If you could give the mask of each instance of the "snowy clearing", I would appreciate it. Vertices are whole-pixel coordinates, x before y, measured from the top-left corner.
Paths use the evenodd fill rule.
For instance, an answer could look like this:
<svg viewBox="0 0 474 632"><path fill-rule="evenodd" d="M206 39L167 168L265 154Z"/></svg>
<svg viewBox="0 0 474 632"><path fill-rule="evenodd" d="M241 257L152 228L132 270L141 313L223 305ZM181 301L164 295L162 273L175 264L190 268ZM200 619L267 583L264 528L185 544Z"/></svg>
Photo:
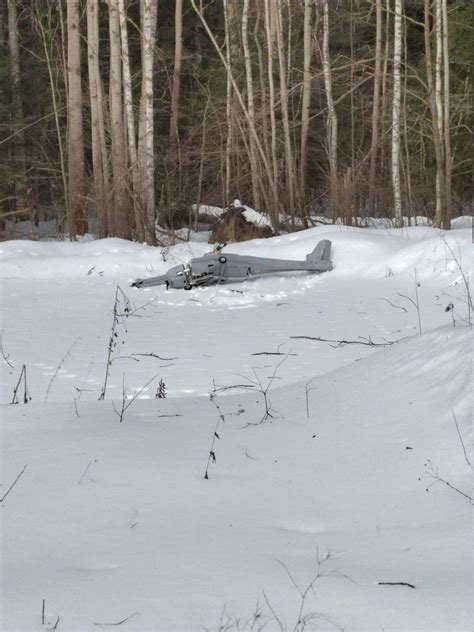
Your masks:
<svg viewBox="0 0 474 632"><path fill-rule="evenodd" d="M322 237L332 240L334 271L323 275L287 274L224 287L210 287L188 292L129 288L132 279L156 275L211 249L207 243L193 242L157 249L115 239L74 243L14 241L0 243L2 317L1 452L3 631L16 632L52 629L83 632L110 628L145 632L181 630L309 630L472 631L472 447L471 372L472 342L466 283L472 275L472 230L463 222L448 234L429 227L363 229L323 226L293 234L226 246L227 252L294 259L303 258ZM131 314L117 324L105 393L102 401L117 284L131 303ZM161 380L163 398L154 398Z"/></svg>

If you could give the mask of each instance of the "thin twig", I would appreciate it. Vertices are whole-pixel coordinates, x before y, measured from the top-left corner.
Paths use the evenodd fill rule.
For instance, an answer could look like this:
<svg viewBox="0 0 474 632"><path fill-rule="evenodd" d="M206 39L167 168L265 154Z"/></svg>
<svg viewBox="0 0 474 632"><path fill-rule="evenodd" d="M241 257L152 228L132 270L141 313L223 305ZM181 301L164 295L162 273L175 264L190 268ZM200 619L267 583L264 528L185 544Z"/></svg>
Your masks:
<svg viewBox="0 0 474 632"><path fill-rule="evenodd" d="M151 357L156 358L162 361L170 361L179 359L179 357L161 357L160 355L150 352L152 353L134 353L130 355L135 356Z"/></svg>
<svg viewBox="0 0 474 632"><path fill-rule="evenodd" d="M266 603L272 614L278 624L281 631L282 632L286 632L285 626L282 623L280 619L273 608L265 592L266 591L263 591L263 595Z"/></svg>
<svg viewBox="0 0 474 632"><path fill-rule="evenodd" d="M129 616L120 621L116 622L109 623L97 622L92 622L97 626L117 626L121 625L132 618L133 617L139 614L138 612L134 612Z"/></svg>
<svg viewBox="0 0 474 632"><path fill-rule="evenodd" d="M5 353L3 346L3 328L0 332L0 352L4 360L8 366L12 369L14 369L14 366L9 360L10 355Z"/></svg>
<svg viewBox="0 0 474 632"><path fill-rule="evenodd" d="M337 344L338 346L342 346L352 344L357 344L361 345L374 347L381 346L389 346L393 344L398 341L387 341L383 343L376 343L369 339L363 340L347 340L343 339L339 340L327 339L320 337L305 336L299 335L301 336L290 336L291 339L305 339L320 342L325 342Z"/></svg>
<svg viewBox="0 0 474 632"><path fill-rule="evenodd" d="M23 468L14 481L2 498L0 498L0 503L3 503L4 501L25 471L27 466L27 464L25 464Z"/></svg>
<svg viewBox="0 0 474 632"><path fill-rule="evenodd" d="M405 586L414 589L416 588L416 586L410 583L401 581L403 582L378 582L379 585L384 585L401 586Z"/></svg>
<svg viewBox="0 0 474 632"><path fill-rule="evenodd" d="M389 299L381 297L379 297L378 300L381 300L386 302L391 306L395 308L399 309L407 313L408 311L407 309L401 306L397 305L396 305L389 300Z"/></svg>
<svg viewBox="0 0 474 632"><path fill-rule="evenodd" d="M112 405L114 411L119 417L120 421L122 423L124 414L126 411L134 402L139 396L158 376L158 373L154 376L142 387L134 394L130 400L126 400L125 379L125 374L123 374L122 389L122 407L120 413L116 408L113 402Z"/></svg>
<svg viewBox="0 0 474 632"><path fill-rule="evenodd" d="M81 484L81 483L88 471L90 467L93 462L91 459L88 464L83 473L77 484Z"/></svg>
<svg viewBox="0 0 474 632"><path fill-rule="evenodd" d="M471 463L468 457L463 439L459 429L456 417L456 416L453 409L452 413L456 427L458 434L463 450L465 459L470 468L471 467L472 467Z"/></svg>
<svg viewBox="0 0 474 632"><path fill-rule="evenodd" d="M290 356L295 356L298 354L292 353L288 354L281 352L257 352L250 355L255 356L261 356L265 355L270 356L285 356L292 355Z"/></svg>
<svg viewBox="0 0 474 632"><path fill-rule="evenodd" d="M81 338L80 336L76 338L63 357L60 362L57 366L47 388L44 402L47 402L50 390L55 379L64 362L71 352L74 347Z"/></svg>

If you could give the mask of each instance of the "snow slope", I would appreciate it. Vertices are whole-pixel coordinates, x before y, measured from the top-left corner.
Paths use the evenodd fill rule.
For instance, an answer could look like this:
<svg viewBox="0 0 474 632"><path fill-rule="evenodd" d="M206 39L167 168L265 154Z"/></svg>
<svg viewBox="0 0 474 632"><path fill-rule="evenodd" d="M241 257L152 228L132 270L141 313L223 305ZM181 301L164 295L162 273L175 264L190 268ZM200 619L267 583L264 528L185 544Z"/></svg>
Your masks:
<svg viewBox="0 0 474 632"><path fill-rule="evenodd" d="M128 289L132 278L154 274L207 249L204 243L181 244L162 251L118 240L104 240L82 244L11 242L0 244L3 348L1 402L3 496L25 464L27 468L2 504L2 629L7 632L52 629L81 631L104 629L125 619L119 629L140 631L253 629L279 630L307 622L306 629L464 631L473 629L471 515L472 468L471 381L471 330L467 322L465 278L472 273L471 230L462 228L447 234L425 227L400 230L352 229L326 226L283 237L228 246L231 252L302 258L321 236L333 240L335 271L318 277L303 273L190 292ZM97 402L103 383L117 282L139 309L119 328L105 399ZM9 406L23 363L32 401ZM129 397L156 376L118 420L123 384ZM343 345L292 336L384 343ZM217 429L208 481L203 476L217 423ZM167 399L154 399L159 379L166 384ZM263 392L267 387L271 417L266 418ZM319 574L303 602L294 583L304 591ZM414 304L418 292L422 336ZM399 581L416 586L378 584ZM45 623L41 622L42 599L45 603Z"/></svg>

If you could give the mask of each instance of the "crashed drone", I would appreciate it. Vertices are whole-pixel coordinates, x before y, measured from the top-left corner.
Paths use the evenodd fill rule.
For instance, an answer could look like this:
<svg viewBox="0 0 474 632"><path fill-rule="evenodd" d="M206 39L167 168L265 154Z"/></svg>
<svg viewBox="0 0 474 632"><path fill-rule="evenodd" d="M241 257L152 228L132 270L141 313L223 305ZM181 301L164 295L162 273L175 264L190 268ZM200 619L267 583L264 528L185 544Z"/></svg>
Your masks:
<svg viewBox="0 0 474 632"><path fill-rule="evenodd" d="M207 253L201 257L191 259L187 265L180 265L170 268L165 275L136 280L132 283L132 287L142 288L156 286L164 284L168 288L189 290L196 287L247 281L260 277L277 273L297 271L308 271L320 273L332 270L331 253L331 241L322 239L304 261L275 259L269 258L223 253L222 250L226 244L219 245L214 253Z"/></svg>

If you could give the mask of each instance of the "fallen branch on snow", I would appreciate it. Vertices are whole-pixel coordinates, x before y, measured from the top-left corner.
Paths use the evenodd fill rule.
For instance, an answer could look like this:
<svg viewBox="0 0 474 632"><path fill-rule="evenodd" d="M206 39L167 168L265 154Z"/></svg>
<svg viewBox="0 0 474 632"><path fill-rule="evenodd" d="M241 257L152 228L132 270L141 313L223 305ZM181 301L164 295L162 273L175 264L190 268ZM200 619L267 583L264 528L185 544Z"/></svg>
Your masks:
<svg viewBox="0 0 474 632"><path fill-rule="evenodd" d="M320 337L305 336L299 335L301 336L290 336L291 339L303 339L321 342L324 342L336 344L338 346L343 346L353 344L357 344L361 345L374 347L381 346L389 346L399 341L390 341L386 340L382 343L375 343L369 338L358 340L349 340L341 339L339 340L327 339Z"/></svg>
<svg viewBox="0 0 474 632"><path fill-rule="evenodd" d="M0 504L4 501L25 471L27 466L27 464L25 464L23 468L14 481L2 498L0 498Z"/></svg>

